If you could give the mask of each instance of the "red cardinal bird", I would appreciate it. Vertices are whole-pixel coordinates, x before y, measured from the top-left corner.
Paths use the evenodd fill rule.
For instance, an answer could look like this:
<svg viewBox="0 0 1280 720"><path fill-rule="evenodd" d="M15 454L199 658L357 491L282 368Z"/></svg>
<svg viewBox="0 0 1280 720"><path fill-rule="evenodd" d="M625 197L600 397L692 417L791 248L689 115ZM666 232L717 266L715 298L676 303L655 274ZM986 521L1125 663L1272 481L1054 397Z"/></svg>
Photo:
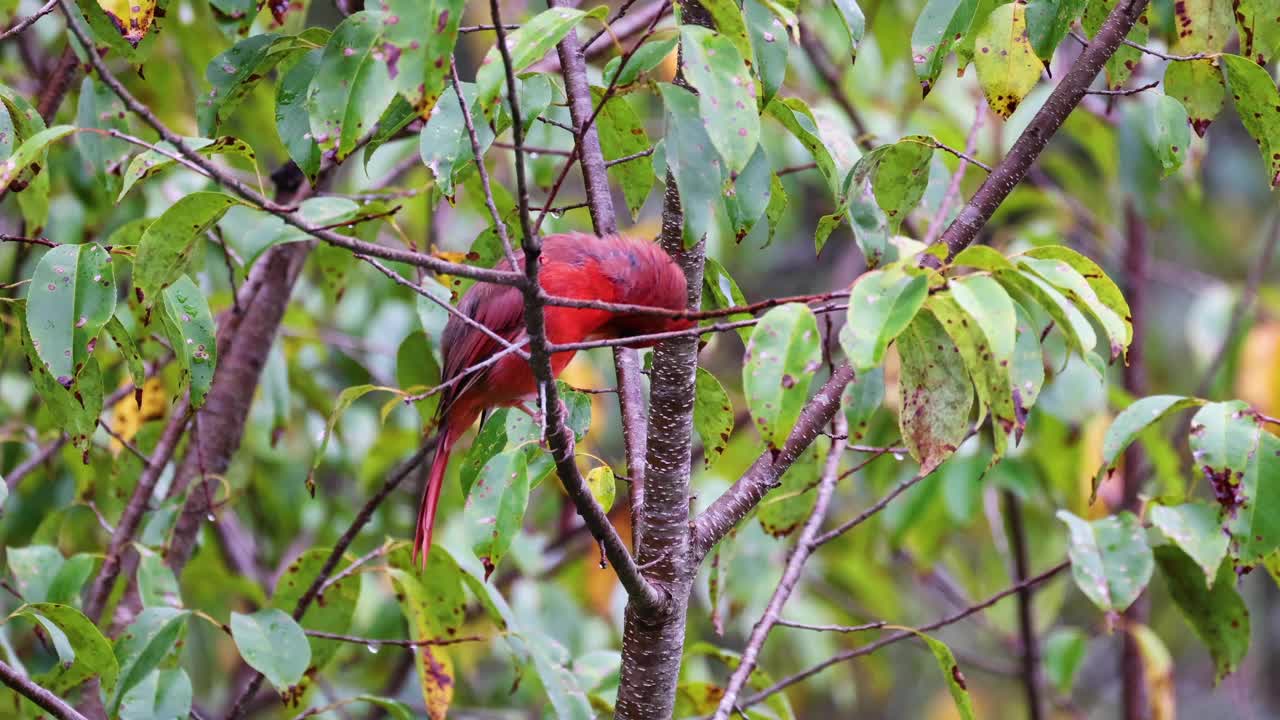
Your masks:
<svg viewBox="0 0 1280 720"><path fill-rule="evenodd" d="M544 237L539 274L541 286L549 295L678 310L686 309L686 279L680 267L654 243L616 236L601 238L588 234L572 233ZM422 501L415 535L414 559L421 555L424 565L431 546L435 514L451 449L462 434L489 408L516 405L537 393L535 378L527 361L512 353L441 392L437 415L440 436ZM546 306L545 312L547 340L558 344L578 342L589 339L620 338L692 327L692 321L654 315L622 314L604 310ZM526 340L523 295L514 287L478 282L465 293L458 306L459 311L515 345ZM442 382L446 382L504 349L497 340L452 315L442 334L443 357ZM554 353L552 360L552 375L559 375L576 353L572 351ZM504 259L497 268L510 271L511 265ZM523 270L523 254L517 253L518 270Z"/></svg>

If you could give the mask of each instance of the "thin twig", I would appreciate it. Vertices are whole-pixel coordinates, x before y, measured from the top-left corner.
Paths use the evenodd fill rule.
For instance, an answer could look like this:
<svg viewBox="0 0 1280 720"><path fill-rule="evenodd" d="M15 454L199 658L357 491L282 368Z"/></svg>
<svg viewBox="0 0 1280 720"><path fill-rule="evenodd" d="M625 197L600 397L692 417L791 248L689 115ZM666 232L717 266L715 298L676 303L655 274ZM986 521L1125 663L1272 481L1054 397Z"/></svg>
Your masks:
<svg viewBox="0 0 1280 720"><path fill-rule="evenodd" d="M444 646L475 642L483 642L492 639L485 636L462 636L443 639L426 639L414 640L370 638L331 633L317 630L305 629L306 636L374 647L383 645L397 647L413 648L427 646Z"/></svg>
<svg viewBox="0 0 1280 720"><path fill-rule="evenodd" d="M785 604L799 582L805 564L818 546L814 541L823 522L840 476L839 470L844 441L836 439L832 442L818 487L814 506L805 524L780 580L763 614L754 627L738 663L727 683L721 699L712 720L728 720L739 696L756 666L759 655L774 625L778 623ZM836 436L847 434L847 423L843 413L836 412L833 419L833 430Z"/></svg>
<svg viewBox="0 0 1280 720"><path fill-rule="evenodd" d="M882 628L887 624L883 621L877 621L864 624L851 626L826 624L812 624L782 619L777 619L774 624L781 626L807 630L821 632L854 633Z"/></svg>
<svg viewBox="0 0 1280 720"><path fill-rule="evenodd" d="M1187 55L1177 55L1165 53L1129 40L1125 38L1122 43L1143 53L1169 61L1191 61L1218 58L1222 53L1204 52ZM1072 30L1069 35L1083 46L1089 46L1089 41L1077 31Z"/></svg>
<svg viewBox="0 0 1280 720"><path fill-rule="evenodd" d="M57 5L58 0L50 0L30 16L17 21L14 25L4 32L0 33L0 41L4 41L10 37L22 32L32 25L42 17L53 11Z"/></svg>
<svg viewBox="0 0 1280 720"><path fill-rule="evenodd" d="M871 643L842 652L807 669L779 680L769 687L740 702L743 707L749 707L763 701L769 697L832 666L851 659L869 654L899 641L915 637L915 633L911 631L899 631ZM1049 569L1018 584L1009 587L973 605L933 622L916 628L917 632L930 632L963 620L994 605L1001 600L1027 588L1032 588L1050 579L1070 566L1070 561L1063 561Z"/></svg>
<svg viewBox="0 0 1280 720"><path fill-rule="evenodd" d="M962 160L962 164L957 172L963 169L965 163L969 163L981 168L988 173L992 172L991 166L979 160L972 155L972 151L960 151L936 140L933 140L933 147L949 153ZM981 125L982 114L979 114L971 131L971 137L973 130Z"/></svg>
<svg viewBox="0 0 1280 720"><path fill-rule="evenodd" d="M1160 81L1154 81L1136 88L1109 90L1111 89L1090 90L1085 93L1088 95L1113 96L1129 96L1141 93L1154 88L1160 85Z"/></svg>

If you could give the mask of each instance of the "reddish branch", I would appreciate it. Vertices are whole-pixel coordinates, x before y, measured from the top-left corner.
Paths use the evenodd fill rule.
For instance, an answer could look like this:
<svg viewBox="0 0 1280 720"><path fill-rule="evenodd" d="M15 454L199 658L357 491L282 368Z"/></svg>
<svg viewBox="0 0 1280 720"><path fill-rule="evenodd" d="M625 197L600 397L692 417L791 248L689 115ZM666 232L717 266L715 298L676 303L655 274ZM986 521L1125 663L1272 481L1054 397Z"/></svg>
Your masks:
<svg viewBox="0 0 1280 720"><path fill-rule="evenodd" d="M83 715L77 711L57 695L32 681L13 667L0 661L0 681L31 701L60 720L88 720Z"/></svg>

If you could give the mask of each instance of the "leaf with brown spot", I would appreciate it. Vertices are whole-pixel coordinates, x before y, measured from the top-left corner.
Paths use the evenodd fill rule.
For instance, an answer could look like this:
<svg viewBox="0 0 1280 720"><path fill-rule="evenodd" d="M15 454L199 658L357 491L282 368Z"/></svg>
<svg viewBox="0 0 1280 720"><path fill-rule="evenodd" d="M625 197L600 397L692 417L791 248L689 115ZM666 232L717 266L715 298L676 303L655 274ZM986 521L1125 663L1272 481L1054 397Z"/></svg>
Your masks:
<svg viewBox="0 0 1280 720"><path fill-rule="evenodd" d="M1192 126L1198 136L1203 137L1212 121L1218 116L1224 104L1226 88L1222 74L1212 59L1168 63L1164 76L1164 92L1182 103L1186 110Z"/></svg>
<svg viewBox="0 0 1280 720"><path fill-rule="evenodd" d="M1038 82L1044 67L1030 44L1026 22L1026 6L1017 2L997 7L987 18L985 25L977 34L975 62L981 87L990 107L1003 118L1009 118L1021 102Z"/></svg>
<svg viewBox="0 0 1280 720"><path fill-rule="evenodd" d="M1220 58L1221 66L1235 101L1236 109L1241 122L1257 144L1262 155L1267 181L1271 187L1280 187L1280 92L1268 71L1243 57L1228 54Z"/></svg>
<svg viewBox="0 0 1280 720"><path fill-rule="evenodd" d="M921 473L930 472L953 454L968 433L973 400L972 384L964 363L954 343L932 313L920 313L898 338L897 344L901 367L899 382L899 423L904 441L912 455L921 465Z"/></svg>

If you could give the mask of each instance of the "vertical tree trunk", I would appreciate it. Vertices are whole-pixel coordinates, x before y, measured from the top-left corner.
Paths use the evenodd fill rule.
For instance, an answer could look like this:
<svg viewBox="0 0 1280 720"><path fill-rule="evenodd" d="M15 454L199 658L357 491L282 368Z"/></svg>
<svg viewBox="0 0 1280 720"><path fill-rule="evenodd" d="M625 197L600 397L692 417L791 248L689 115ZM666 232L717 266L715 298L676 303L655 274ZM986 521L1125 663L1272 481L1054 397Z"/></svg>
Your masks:
<svg viewBox="0 0 1280 720"><path fill-rule="evenodd" d="M1144 395L1146 390L1143 350L1146 340L1145 292L1148 249L1144 222L1134 206L1134 201L1130 198L1125 205L1126 236L1127 244L1124 261L1127 284L1126 293L1133 325L1133 337L1123 374L1124 388L1137 397ZM1149 715L1144 666L1138 644L1132 634L1125 632L1122 637L1120 664L1123 692L1123 720L1144 720ZM1123 497L1122 509L1137 513L1140 508L1139 494L1142 486L1145 459L1138 443L1132 443L1124 454ZM1149 600L1145 591L1124 614L1127 621L1142 623L1147 621Z"/></svg>

